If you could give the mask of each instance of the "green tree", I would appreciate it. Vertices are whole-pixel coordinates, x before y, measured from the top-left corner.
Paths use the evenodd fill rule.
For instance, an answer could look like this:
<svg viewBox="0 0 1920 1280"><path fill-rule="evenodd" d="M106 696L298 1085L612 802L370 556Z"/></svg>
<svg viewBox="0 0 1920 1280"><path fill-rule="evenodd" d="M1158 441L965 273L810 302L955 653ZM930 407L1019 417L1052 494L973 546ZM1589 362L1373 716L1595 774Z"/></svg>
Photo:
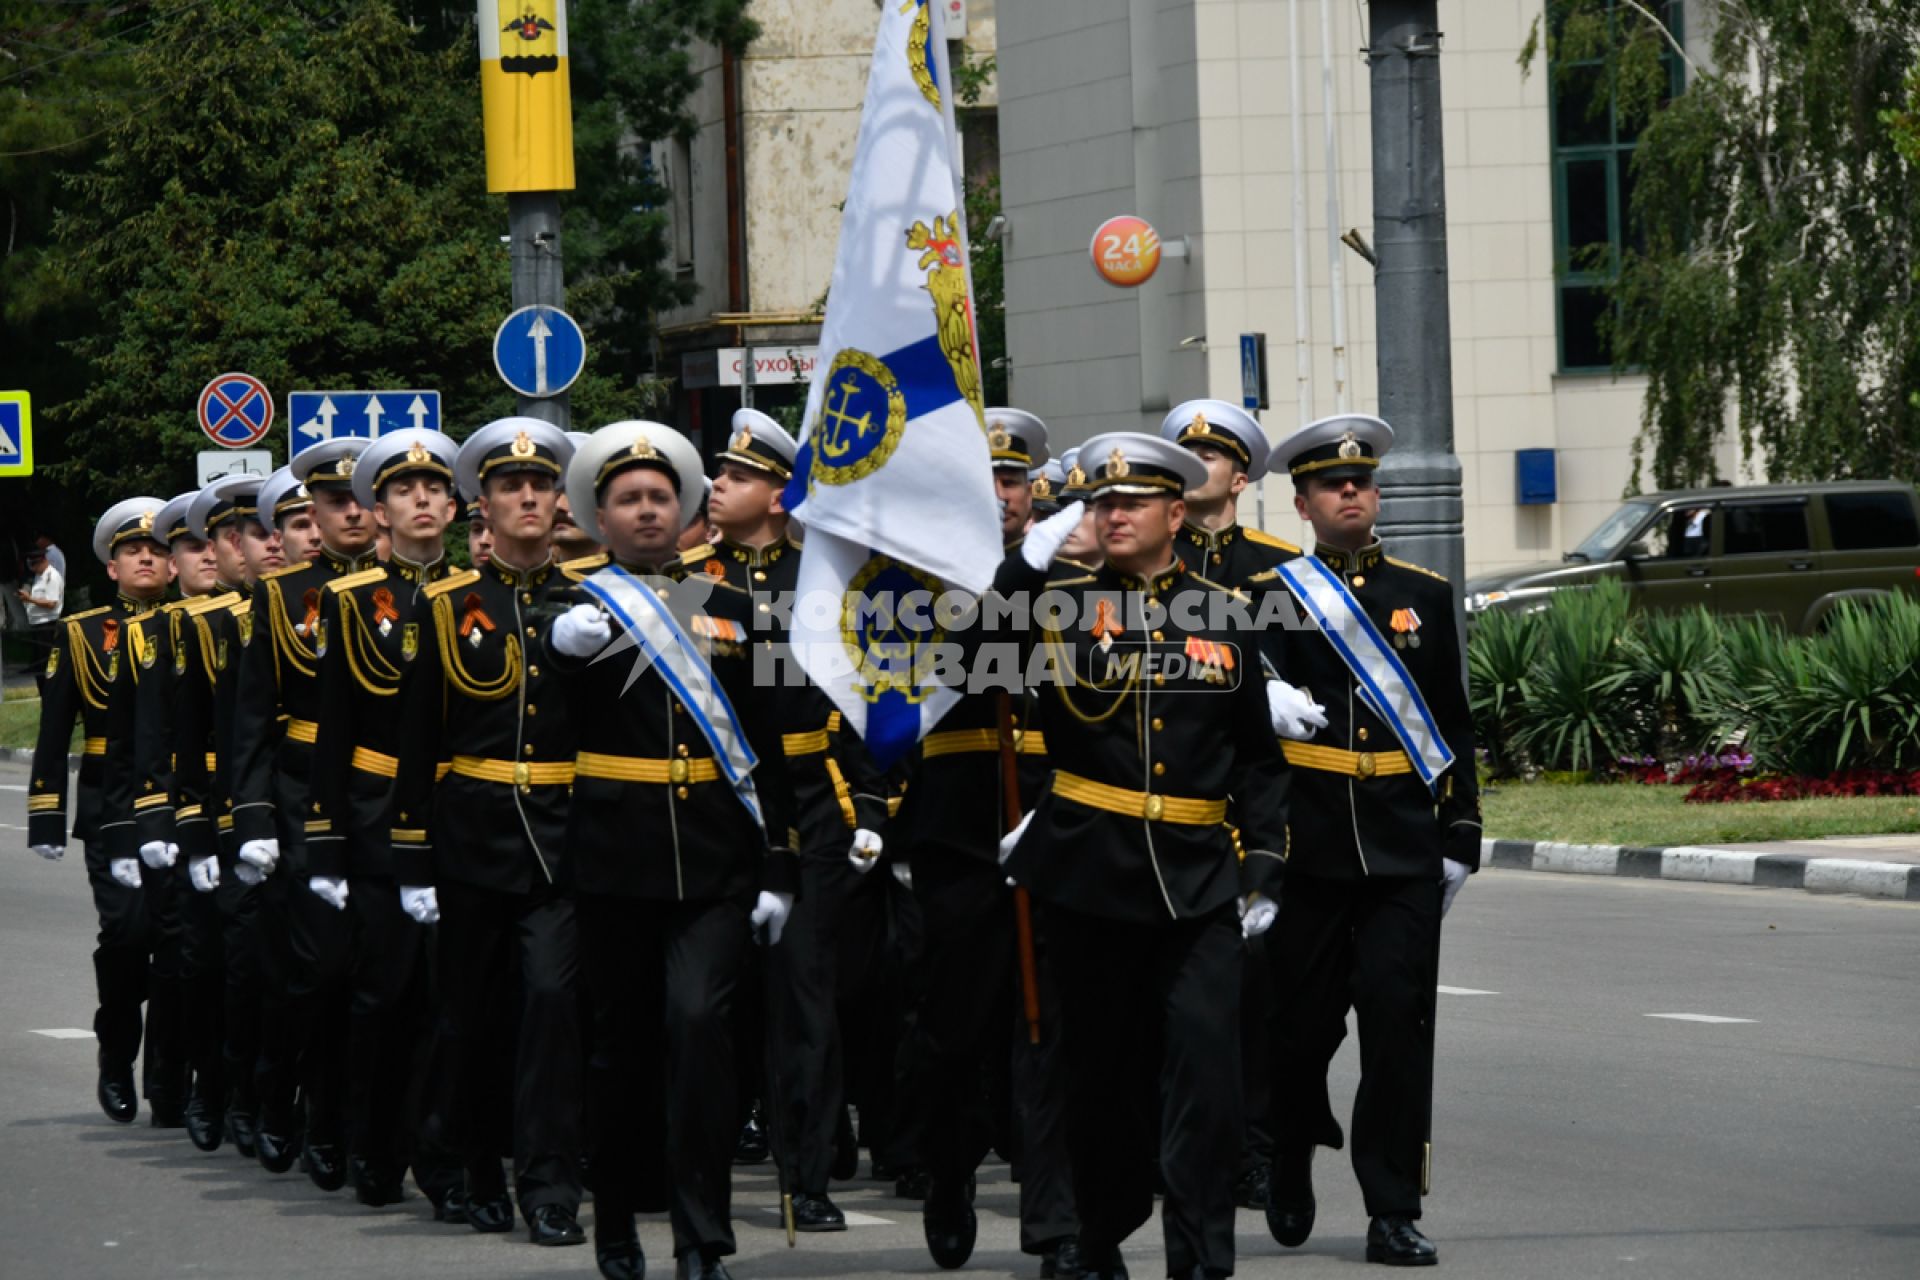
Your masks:
<svg viewBox="0 0 1920 1280"><path fill-rule="evenodd" d="M1630 0L1545 0L1548 58L1603 57L1619 111L1642 131L1633 165L1632 232L1615 287L1611 340L1615 361L1649 377L1635 459L1661 487L1714 477L1713 447L1731 432L1775 480L1920 475L1920 415L1911 393L1920 383L1920 301L1915 294L1916 251L1920 249L1920 168L1897 148L1886 116L1906 102L1905 80L1920 53L1920 13L1909 0L1844 0L1812 6L1796 0L1709 0L1696 6L1710 55L1688 61L1687 91L1667 104L1658 60L1677 43L1650 5Z"/></svg>

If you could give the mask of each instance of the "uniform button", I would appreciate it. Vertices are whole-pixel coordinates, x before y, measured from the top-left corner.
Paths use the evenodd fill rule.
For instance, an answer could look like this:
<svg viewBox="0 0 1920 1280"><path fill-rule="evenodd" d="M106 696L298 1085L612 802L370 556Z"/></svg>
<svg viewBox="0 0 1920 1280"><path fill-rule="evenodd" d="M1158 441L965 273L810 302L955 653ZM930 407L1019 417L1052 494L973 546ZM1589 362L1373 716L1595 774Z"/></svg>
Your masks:
<svg viewBox="0 0 1920 1280"><path fill-rule="evenodd" d="M532 627L528 627L525 632L529 638L534 638L536 635L536 629Z"/></svg>
<svg viewBox="0 0 1920 1280"><path fill-rule="evenodd" d="M531 677L537 678L541 673L537 665L529 665L527 674Z"/></svg>
<svg viewBox="0 0 1920 1280"><path fill-rule="evenodd" d="M680 757L685 758L689 756L689 749L684 743L677 746L677 753Z"/></svg>
<svg viewBox="0 0 1920 1280"><path fill-rule="evenodd" d="M524 755L531 757L534 753L535 747L531 744L526 744L524 747Z"/></svg>
<svg viewBox="0 0 1920 1280"><path fill-rule="evenodd" d="M532 598L530 593L524 592L522 594L522 600L524 604L532 604Z"/></svg>
<svg viewBox="0 0 1920 1280"><path fill-rule="evenodd" d="M530 717L537 715L537 706L529 704L526 708L526 715Z"/></svg>
<svg viewBox="0 0 1920 1280"><path fill-rule="evenodd" d="M1149 597L1146 602L1146 606L1149 608L1159 608L1159 601L1154 597Z"/></svg>
<svg viewBox="0 0 1920 1280"><path fill-rule="evenodd" d="M1359 741L1363 742L1367 741L1369 737L1369 733L1368 728L1361 727L1356 730L1356 735Z"/></svg>
<svg viewBox="0 0 1920 1280"><path fill-rule="evenodd" d="M1351 585L1356 588L1364 587L1366 579L1361 575L1355 575L1351 580Z"/></svg>
<svg viewBox="0 0 1920 1280"><path fill-rule="evenodd" d="M1159 731L1163 729L1164 725L1163 719L1159 717L1155 717L1150 721L1151 727L1154 731Z"/></svg>
<svg viewBox="0 0 1920 1280"><path fill-rule="evenodd" d="M1212 563L1217 564L1221 563L1223 558L1220 552L1214 552L1211 556Z"/></svg>
<svg viewBox="0 0 1920 1280"><path fill-rule="evenodd" d="M762 570L756 570L753 574L754 581L767 581L767 574Z"/></svg>
<svg viewBox="0 0 1920 1280"><path fill-rule="evenodd" d="M1164 762L1155 762L1152 767L1152 774L1157 777L1165 775L1166 770Z"/></svg>
<svg viewBox="0 0 1920 1280"><path fill-rule="evenodd" d="M758 606L759 611L763 613L770 613L770 605L762 601Z"/></svg>
<svg viewBox="0 0 1920 1280"><path fill-rule="evenodd" d="M688 787L683 785L676 788L676 794L677 798L684 800L689 798L690 793Z"/></svg>
<svg viewBox="0 0 1920 1280"><path fill-rule="evenodd" d="M1154 673L1152 681L1156 686L1165 684L1165 678L1163 673Z"/></svg>
<svg viewBox="0 0 1920 1280"><path fill-rule="evenodd" d="M1159 630L1154 630L1151 637L1156 642L1164 640L1164 633Z"/></svg>

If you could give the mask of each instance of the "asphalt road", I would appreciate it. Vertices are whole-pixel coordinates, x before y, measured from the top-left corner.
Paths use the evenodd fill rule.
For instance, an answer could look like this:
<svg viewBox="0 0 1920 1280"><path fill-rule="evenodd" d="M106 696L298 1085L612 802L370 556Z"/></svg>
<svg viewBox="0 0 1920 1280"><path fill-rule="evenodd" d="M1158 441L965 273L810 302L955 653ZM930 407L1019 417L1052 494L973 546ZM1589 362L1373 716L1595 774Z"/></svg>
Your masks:
<svg viewBox="0 0 1920 1280"><path fill-rule="evenodd" d="M1497 1280L1602 1276L1695 1277L1914 1276L1920 1251L1920 904L1819 897L1798 892L1491 871L1471 881L1449 920L1444 957L1434 1191L1424 1221L1451 1273ZM274 1179L228 1151L198 1154L179 1132L110 1124L93 1104L93 1041L42 1034L91 1026L91 911L77 850L48 865L25 851L24 768L0 764L0 1253L0 1277L594 1275L591 1249L534 1250L521 1235L490 1237L434 1224L421 1198L378 1212L316 1190L296 1173ZM917 1210L864 1180L835 1189L856 1226L785 1249L770 1177L751 1169L736 1180L740 1277L857 1277L934 1273L920 1239ZM1255 1212L1240 1215L1240 1276L1302 1278L1352 1275L1362 1268L1365 1217L1344 1156L1321 1153L1319 1230L1305 1248L1282 1255ZM982 1173L980 1245L969 1274L1037 1276L1037 1262L1017 1253L1016 1190L997 1164ZM1162 1275L1157 1228L1147 1228L1126 1249L1134 1276ZM641 1230L656 1276L672 1274L665 1218L647 1218ZM1338 1062L1337 1096L1351 1096L1352 1040ZM1679 1021L1659 1013L1746 1021Z"/></svg>

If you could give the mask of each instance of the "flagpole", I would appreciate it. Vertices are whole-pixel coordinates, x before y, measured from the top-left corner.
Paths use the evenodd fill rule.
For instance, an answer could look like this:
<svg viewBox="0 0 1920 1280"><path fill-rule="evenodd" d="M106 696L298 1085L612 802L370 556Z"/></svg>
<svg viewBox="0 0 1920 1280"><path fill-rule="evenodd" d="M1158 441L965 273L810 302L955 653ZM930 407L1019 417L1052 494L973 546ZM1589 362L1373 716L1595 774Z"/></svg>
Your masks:
<svg viewBox="0 0 1920 1280"><path fill-rule="evenodd" d="M1037 980L1037 967L1029 890L1017 885L1014 892L1017 937L1023 1005L1030 1043L1040 1044L1040 1010ZM1010 693L1001 690L996 696L1004 832L1010 833L1019 825L1022 815Z"/></svg>

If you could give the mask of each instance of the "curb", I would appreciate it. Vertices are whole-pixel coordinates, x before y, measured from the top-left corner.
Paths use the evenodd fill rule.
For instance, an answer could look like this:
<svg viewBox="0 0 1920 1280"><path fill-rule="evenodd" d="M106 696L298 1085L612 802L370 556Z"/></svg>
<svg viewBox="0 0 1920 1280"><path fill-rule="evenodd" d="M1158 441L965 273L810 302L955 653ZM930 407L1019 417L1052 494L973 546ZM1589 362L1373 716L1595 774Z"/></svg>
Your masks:
<svg viewBox="0 0 1920 1280"><path fill-rule="evenodd" d="M1482 839L1482 865L1504 869L1741 885L1920 901L1920 865L1789 854L1753 853L1693 847L1641 847Z"/></svg>

